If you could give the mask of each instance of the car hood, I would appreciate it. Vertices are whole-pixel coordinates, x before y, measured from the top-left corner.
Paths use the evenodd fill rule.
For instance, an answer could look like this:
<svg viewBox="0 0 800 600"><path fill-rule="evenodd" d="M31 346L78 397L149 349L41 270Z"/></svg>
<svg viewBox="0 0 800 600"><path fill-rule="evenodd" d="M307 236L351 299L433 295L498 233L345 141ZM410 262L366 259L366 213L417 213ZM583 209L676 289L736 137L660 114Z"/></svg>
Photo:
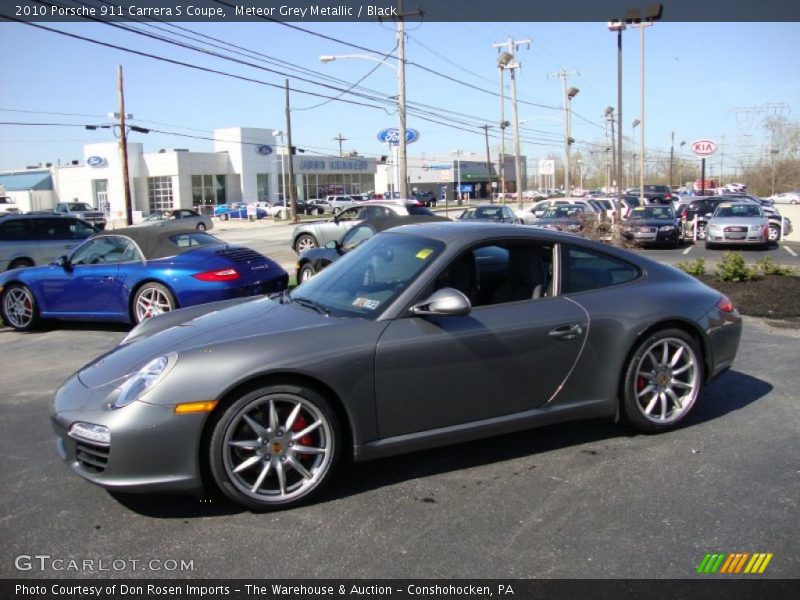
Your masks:
<svg viewBox="0 0 800 600"><path fill-rule="evenodd" d="M214 311L214 305L206 305L206 312L187 309L168 314L172 319L165 319L166 323L158 323L156 318L150 327L156 329L144 337L136 336L132 342L122 344L83 368L78 374L80 381L90 389L123 380L154 358L172 352L178 353L201 346L211 346L249 337L262 336L306 329L332 326L337 321L293 303L282 304L278 301L264 297L256 300L232 303L219 303L220 308Z"/></svg>

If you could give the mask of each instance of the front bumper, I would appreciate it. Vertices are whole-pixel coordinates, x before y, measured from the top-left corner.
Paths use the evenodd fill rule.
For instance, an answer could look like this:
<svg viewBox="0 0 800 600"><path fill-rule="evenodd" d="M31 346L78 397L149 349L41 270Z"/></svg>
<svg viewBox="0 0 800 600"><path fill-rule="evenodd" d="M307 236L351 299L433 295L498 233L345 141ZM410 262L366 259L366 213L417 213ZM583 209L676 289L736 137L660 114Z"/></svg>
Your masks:
<svg viewBox="0 0 800 600"><path fill-rule="evenodd" d="M723 244L740 245L744 244L751 245L763 245L769 241L766 232L736 232L714 231L707 227L706 234L706 238L707 242L717 244Z"/></svg>
<svg viewBox="0 0 800 600"><path fill-rule="evenodd" d="M108 407L116 392L115 386L109 385L90 390L73 375L57 392L52 406L51 423L57 437L56 444L58 454L75 473L91 482L108 489L133 492L168 491L201 491L202 485L199 464L200 441L207 414L203 413L175 415L173 405L156 405L138 401L119 409L112 409ZM106 426L110 431L110 444L104 445L71 437L68 433L75 421Z"/></svg>

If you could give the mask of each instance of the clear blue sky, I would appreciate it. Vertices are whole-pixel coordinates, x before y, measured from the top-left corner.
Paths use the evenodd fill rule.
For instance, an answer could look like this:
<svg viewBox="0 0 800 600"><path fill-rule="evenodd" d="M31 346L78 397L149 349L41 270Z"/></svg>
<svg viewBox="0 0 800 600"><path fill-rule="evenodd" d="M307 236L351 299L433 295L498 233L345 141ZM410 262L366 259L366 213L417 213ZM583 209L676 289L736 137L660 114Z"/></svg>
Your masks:
<svg viewBox="0 0 800 600"><path fill-rule="evenodd" d="M124 65L127 109L142 125L210 137L213 128L239 126L284 128L283 91L154 61L14 23L1 23L0 48L5 59L0 66L0 121L103 123L105 113L117 110L116 67ZM760 134L753 116L733 109L785 102L794 120L800 115L800 73L795 62L800 53L800 23L749 24L658 23L646 32L647 88L647 147L668 150L670 132L675 130L675 141L725 137L727 151L732 157L745 151L733 147L749 133L757 141ZM561 106L561 81L547 75L562 68L581 71L568 82L581 89L572 107L595 126L574 116L573 135L579 142L603 141L602 112L606 105L616 105L616 38L603 23L430 23L408 26L407 58L468 83L494 91L498 90L495 43L509 36L533 38L531 50L520 50L519 98L535 103ZM354 83L373 68L375 63L354 60L320 64L319 55L354 53L353 49L273 23L179 24L187 28ZM380 129L396 125L396 114L333 102L305 111L322 100L295 94L292 99L295 146L336 152L335 135L347 137L344 147L369 156L386 152L375 136ZM79 158L83 143L113 139L109 130L87 131L81 128L0 126L0 169L21 168L29 164ZM477 116L490 124L498 122L499 99L441 79L411 66L407 70L408 100ZM283 77L199 54L99 24L45 24L53 28L282 85ZM446 154L456 147L484 154L483 136L411 118L407 124L419 130L422 138L409 149L410 156ZM519 118L528 119L526 136L542 145L523 144L522 151L531 159L562 151L561 111L522 105ZM396 34L389 24L299 24L304 27L385 52L393 50ZM639 115L639 31L630 29L624 33L624 134L631 135L630 122ZM133 134L131 141L141 141L150 153L162 148L211 149L212 142L153 134ZM380 66L361 84L390 96L397 92L394 72ZM8 109L100 115L87 117L12 112ZM295 82L296 87L336 95L309 83Z"/></svg>

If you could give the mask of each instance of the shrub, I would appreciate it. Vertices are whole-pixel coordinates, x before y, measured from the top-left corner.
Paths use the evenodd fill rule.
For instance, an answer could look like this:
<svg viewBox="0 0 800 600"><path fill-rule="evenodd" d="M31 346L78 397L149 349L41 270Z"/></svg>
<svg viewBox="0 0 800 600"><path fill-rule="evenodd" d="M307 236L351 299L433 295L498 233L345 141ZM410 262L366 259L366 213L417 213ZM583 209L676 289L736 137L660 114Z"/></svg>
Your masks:
<svg viewBox="0 0 800 600"><path fill-rule="evenodd" d="M690 262L679 262L676 266L681 270L693 276L701 276L706 274L705 258L698 258Z"/></svg>
<svg viewBox="0 0 800 600"><path fill-rule="evenodd" d="M746 265L743 255L739 253L729 252L725 251L723 255L722 259L716 271L717 278L723 281L738 282L742 282L749 281L758 274L758 269Z"/></svg>
<svg viewBox="0 0 800 600"><path fill-rule="evenodd" d="M756 269L758 269L765 275L770 275L783 276L785 277L794 275L795 268L790 266L785 266L777 262L770 256L765 256L765 257L756 261Z"/></svg>

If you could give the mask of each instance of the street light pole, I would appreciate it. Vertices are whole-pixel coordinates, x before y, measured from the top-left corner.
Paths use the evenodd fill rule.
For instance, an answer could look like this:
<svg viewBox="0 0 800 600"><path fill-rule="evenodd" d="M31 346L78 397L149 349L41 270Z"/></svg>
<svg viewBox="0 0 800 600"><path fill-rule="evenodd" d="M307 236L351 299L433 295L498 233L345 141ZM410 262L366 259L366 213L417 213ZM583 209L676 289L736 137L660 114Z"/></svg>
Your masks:
<svg viewBox="0 0 800 600"><path fill-rule="evenodd" d="M504 116L504 105L505 101L504 90L504 70L502 66L498 65L500 88L500 117L501 145L499 165L500 183L500 192L503 205L505 202L505 134L506 122Z"/></svg>
<svg viewBox="0 0 800 600"><path fill-rule="evenodd" d="M644 205L644 188L645 166L645 28L653 25L652 22L641 21L632 25L640 29L640 116L641 120L640 137L640 157L641 161L640 172L640 203Z"/></svg>
<svg viewBox="0 0 800 600"><path fill-rule="evenodd" d="M400 198L409 198L408 189L407 162L406 116L405 62L405 40L403 10L403 0L398 0L397 34L398 54L398 67L397 71L398 87L399 136L398 159L400 186Z"/></svg>
<svg viewBox="0 0 800 600"><path fill-rule="evenodd" d="M272 132L273 136L281 138L280 160L281 168L281 183L282 193L279 194L279 199L282 199L284 208L287 206L286 199L286 189L285 166L284 159L285 147L283 139L285 134L285 132L281 130L276 130Z"/></svg>
<svg viewBox="0 0 800 600"><path fill-rule="evenodd" d="M616 215L615 219L617 223L621 222L622 210L622 189L623 167L622 124L622 73L622 32L625 28L625 22L620 20L616 20L608 22L608 29L613 32L617 32L617 75L618 79L617 84L617 121L616 172L616 194L617 198Z"/></svg>

